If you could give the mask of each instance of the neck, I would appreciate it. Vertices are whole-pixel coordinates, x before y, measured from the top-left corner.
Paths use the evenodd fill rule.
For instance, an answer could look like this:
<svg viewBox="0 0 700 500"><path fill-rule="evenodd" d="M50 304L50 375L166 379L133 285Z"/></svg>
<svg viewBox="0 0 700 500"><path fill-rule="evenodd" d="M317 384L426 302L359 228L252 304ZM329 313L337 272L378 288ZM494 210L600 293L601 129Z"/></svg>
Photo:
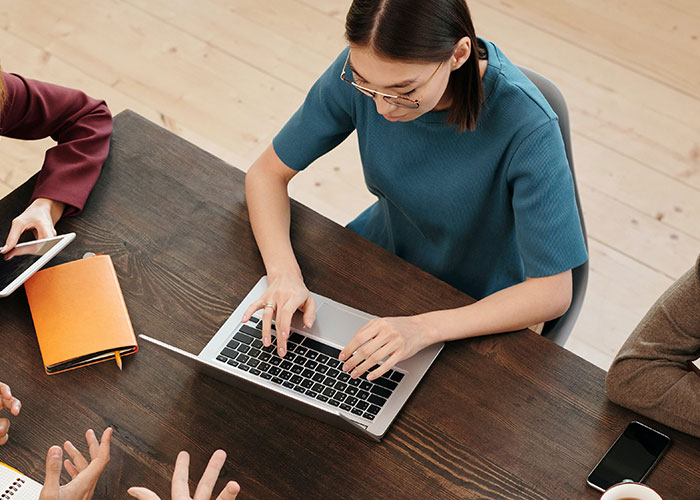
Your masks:
<svg viewBox="0 0 700 500"><path fill-rule="evenodd" d="M448 110L452 103L452 99L447 90L446 90L436 106L432 110L436 111ZM480 77L482 81L488 66L488 59L479 59L479 65Z"/></svg>

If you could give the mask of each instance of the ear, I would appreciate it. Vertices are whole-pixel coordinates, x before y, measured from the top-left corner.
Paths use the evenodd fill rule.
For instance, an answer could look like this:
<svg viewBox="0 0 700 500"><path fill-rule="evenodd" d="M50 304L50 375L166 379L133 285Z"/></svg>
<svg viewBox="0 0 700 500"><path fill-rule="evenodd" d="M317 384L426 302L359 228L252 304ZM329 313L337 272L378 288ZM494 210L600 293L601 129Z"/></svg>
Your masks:
<svg viewBox="0 0 700 500"><path fill-rule="evenodd" d="M451 71L458 69L468 60L470 56L472 51L472 47L471 40L467 35L458 41L454 49L451 59Z"/></svg>

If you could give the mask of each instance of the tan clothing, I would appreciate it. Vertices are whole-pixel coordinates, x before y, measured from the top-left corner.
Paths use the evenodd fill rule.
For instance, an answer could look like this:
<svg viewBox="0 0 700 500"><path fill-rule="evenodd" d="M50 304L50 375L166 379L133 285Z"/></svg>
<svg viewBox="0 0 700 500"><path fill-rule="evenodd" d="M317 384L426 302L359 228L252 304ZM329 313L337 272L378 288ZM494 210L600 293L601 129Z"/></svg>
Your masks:
<svg viewBox="0 0 700 500"><path fill-rule="evenodd" d="M688 271L661 296L624 344L611 366L606 379L606 393L612 401L676 429L700 437L700 376L689 368L689 364L700 357L700 256L694 268Z"/></svg>

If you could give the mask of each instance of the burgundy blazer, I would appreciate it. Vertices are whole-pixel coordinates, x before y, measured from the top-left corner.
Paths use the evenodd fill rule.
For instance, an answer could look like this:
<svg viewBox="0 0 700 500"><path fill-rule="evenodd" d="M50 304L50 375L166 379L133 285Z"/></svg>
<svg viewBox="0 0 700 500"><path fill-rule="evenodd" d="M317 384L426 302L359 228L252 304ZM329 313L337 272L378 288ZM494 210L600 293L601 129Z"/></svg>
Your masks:
<svg viewBox="0 0 700 500"><path fill-rule="evenodd" d="M46 198L66 203L65 215L76 215L80 213L98 177L109 150L110 138L113 127L111 114L105 102L91 98L80 91L24 78L18 75L3 72L2 76L6 89L6 98L0 113L0 135L20 139L40 139L49 136L58 143L46 152L45 159L30 202L38 198Z"/></svg>

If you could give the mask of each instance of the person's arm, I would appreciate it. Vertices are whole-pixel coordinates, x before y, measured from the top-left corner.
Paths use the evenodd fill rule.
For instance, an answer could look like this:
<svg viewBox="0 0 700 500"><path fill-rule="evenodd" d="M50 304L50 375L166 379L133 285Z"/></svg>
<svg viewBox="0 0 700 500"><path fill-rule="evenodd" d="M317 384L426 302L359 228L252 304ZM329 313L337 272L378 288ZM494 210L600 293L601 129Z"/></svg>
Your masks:
<svg viewBox="0 0 700 500"><path fill-rule="evenodd" d="M571 269L585 262L587 255L576 204L573 183L557 121L553 118L523 128L510 150L504 154L509 157L506 178L511 193L515 234L527 280L495 292L468 306L456 309L431 312L415 316L377 319L362 328L340 354L344 370L356 377L388 357L382 365L368 374L370 379L380 376L398 362L411 356L423 348L436 342L518 330L559 317L568 310L572 296Z"/></svg>
<svg viewBox="0 0 700 500"><path fill-rule="evenodd" d="M700 257L694 269L690 270L660 297L624 344L610 367L606 380L606 392L610 400L669 426L700 438L700 377L696 371L690 368L690 362L700 357Z"/></svg>
<svg viewBox="0 0 700 500"><path fill-rule="evenodd" d="M62 215L76 215L81 211L107 157L112 129L112 118L106 103L89 97L80 91L24 78L15 74L1 73L6 89L6 99L0 114L0 135L20 139L38 139L51 136L58 144L47 151L28 209L15 219L7 239L3 253L11 249L25 230L33 229L39 239L56 234L52 227Z"/></svg>
<svg viewBox="0 0 700 500"><path fill-rule="evenodd" d="M218 450L213 453L207 466L197 486L194 496L194 500L210 500L217 479L226 459L226 453L222 450ZM189 477L189 454L182 450L177 457L172 479L171 500L192 500L188 483ZM229 481L215 500L235 500L241 488L236 481ZM139 500L161 500L156 493L143 487L130 487L127 492Z"/></svg>
<svg viewBox="0 0 700 500"><path fill-rule="evenodd" d="M243 321L247 321L256 310L263 309L263 342L266 347L271 343L271 320L275 311L277 315L276 328L278 353L283 357L286 353L286 346L292 315L298 308L304 311L304 323L310 328L315 318L315 303L304 283L301 271L293 252L290 237L290 204L287 188L288 183L298 172L288 167L279 159L271 144L247 172L245 184L247 205L252 229L267 271L268 288L261 298L252 304L244 314ZM265 303L275 305L267 308Z"/></svg>
<svg viewBox="0 0 700 500"><path fill-rule="evenodd" d="M269 288L244 314L244 322L257 310L263 309L262 322L262 336L264 345L271 345L271 321L274 315L276 323L278 353L283 357L286 353L286 343L293 313L298 309L304 312L303 322L309 327L314 323L316 305L304 283L300 269L293 252L290 239L290 208L287 186L294 175L342 142L355 129L353 99L357 97L357 92L338 78L348 53L346 48L310 89L303 103L273 140L272 144L250 168L246 176L246 197L252 228L266 268Z"/></svg>
<svg viewBox="0 0 700 500"><path fill-rule="evenodd" d="M343 371L350 372L351 378L357 378L387 357L385 362L366 376L370 380L380 377L401 360L406 359L429 345L439 342L518 330L559 317L569 308L572 295L571 270L551 276L539 278L530 278L523 282L499 291L465 307L455 309L435 311L413 316L374 319L362 328L341 352L339 359L344 362Z"/></svg>

